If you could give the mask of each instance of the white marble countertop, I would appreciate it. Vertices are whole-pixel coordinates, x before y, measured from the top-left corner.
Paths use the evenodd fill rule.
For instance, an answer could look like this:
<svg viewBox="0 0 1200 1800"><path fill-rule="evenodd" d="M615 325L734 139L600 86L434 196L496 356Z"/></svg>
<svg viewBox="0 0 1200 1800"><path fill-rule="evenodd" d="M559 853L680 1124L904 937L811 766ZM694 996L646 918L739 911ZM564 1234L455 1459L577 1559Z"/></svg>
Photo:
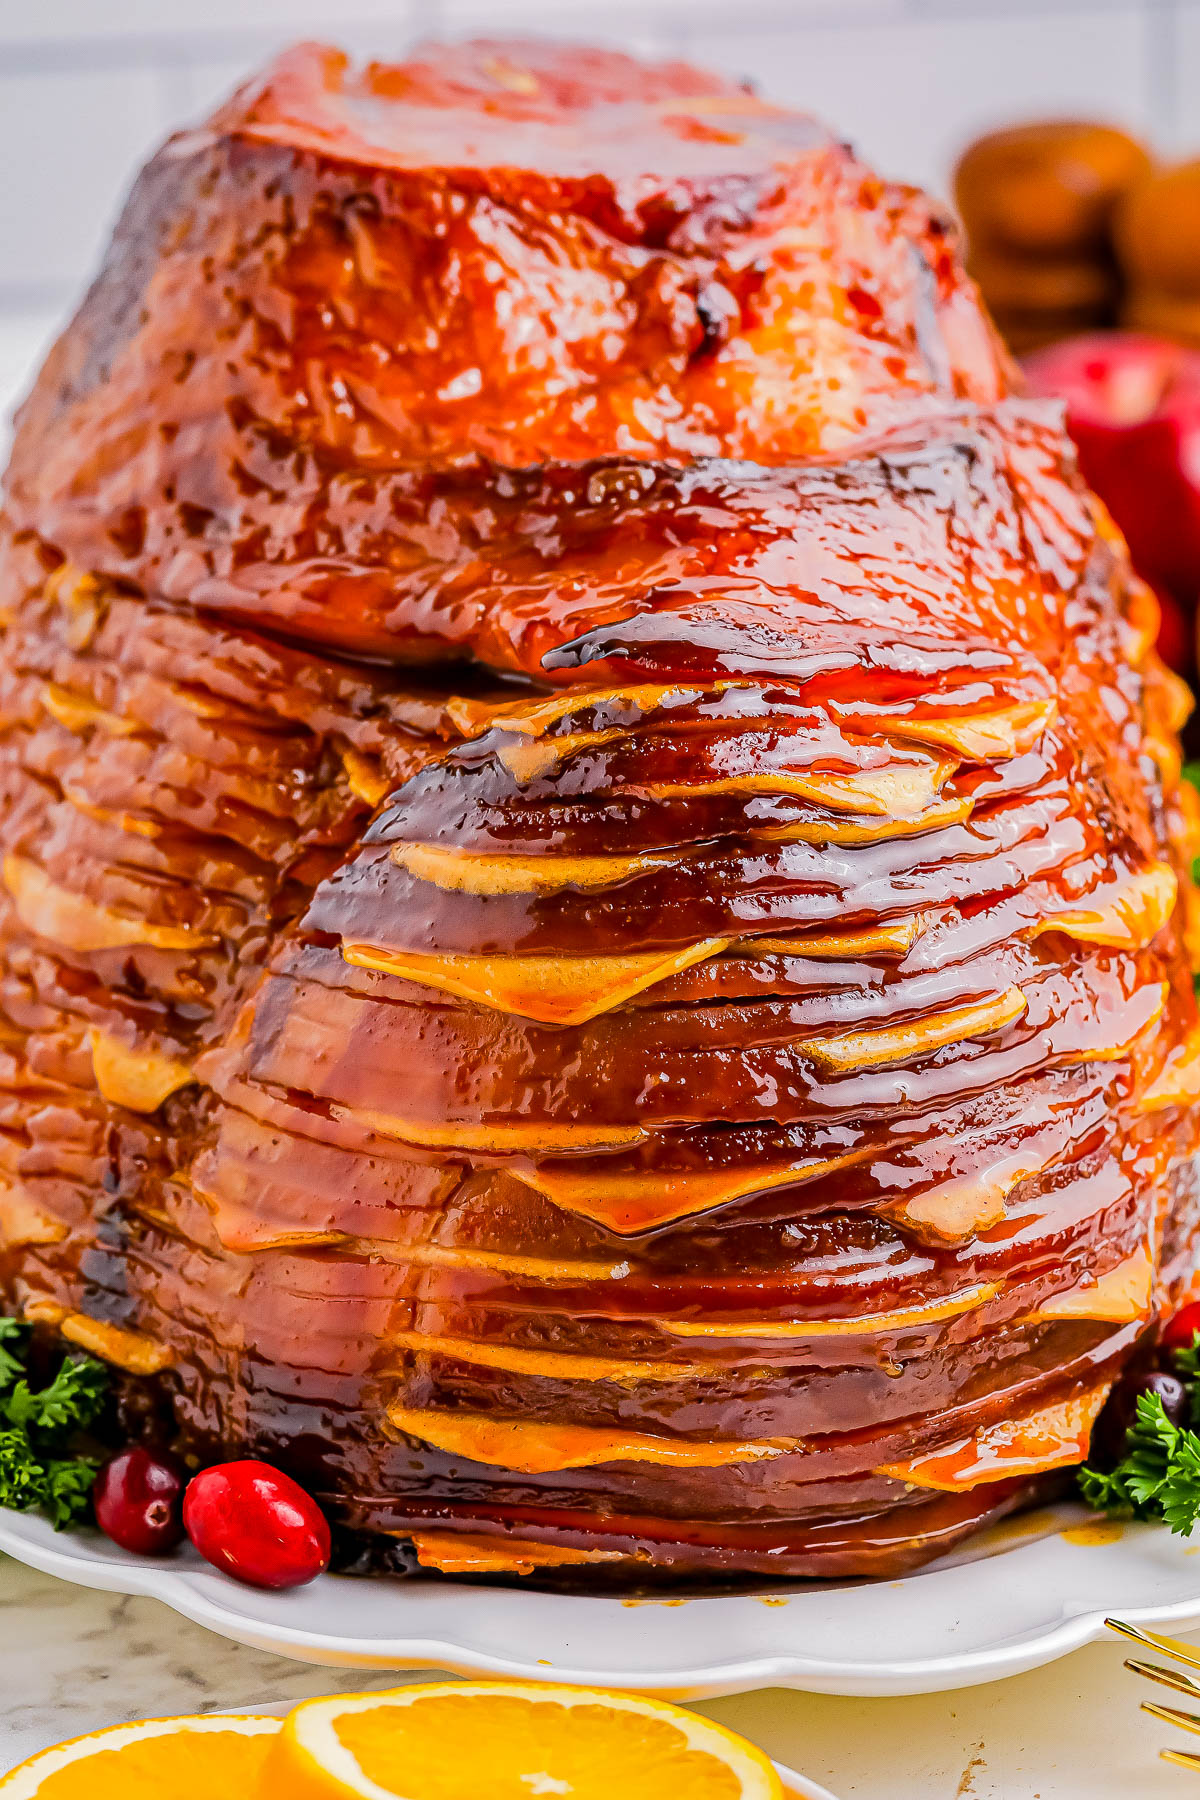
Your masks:
<svg viewBox="0 0 1200 1800"><path fill-rule="evenodd" d="M1155 1751L1183 1737L1139 1714L1137 1702L1151 1691L1122 1668L1123 1649L1116 1642L1086 1648L1052 1667L981 1688L915 1699L857 1700L812 1696L776 1689L709 1703L701 1709L743 1732L783 1761L827 1785L842 1800L1180 1800L1200 1791L1200 1778L1159 1762ZM126 1719L251 1706L323 1693L385 1687L421 1677L312 1667L226 1642L151 1601L79 1589L4 1560L0 1564L0 1772L49 1743Z"/></svg>

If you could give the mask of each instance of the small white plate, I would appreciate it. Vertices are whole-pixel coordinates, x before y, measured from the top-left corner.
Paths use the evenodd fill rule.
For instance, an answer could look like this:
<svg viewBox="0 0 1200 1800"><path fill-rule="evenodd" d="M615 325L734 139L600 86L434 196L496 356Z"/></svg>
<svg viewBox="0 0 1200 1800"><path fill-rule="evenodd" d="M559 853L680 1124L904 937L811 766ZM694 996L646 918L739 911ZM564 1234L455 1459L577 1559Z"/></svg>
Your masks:
<svg viewBox="0 0 1200 1800"><path fill-rule="evenodd" d="M774 1766L782 1778L786 1793L790 1800L837 1800L828 1790L810 1781L776 1761Z"/></svg>
<svg viewBox="0 0 1200 1800"><path fill-rule="evenodd" d="M436 1580L327 1577L283 1595L247 1588L216 1572L187 1548L165 1562L133 1557L94 1532L54 1532L43 1519L0 1510L0 1549L29 1565L83 1586L155 1597L189 1618L233 1640L302 1661L343 1667L426 1668L624 1688L696 1700L777 1685L844 1695L905 1695L971 1686L1043 1665L1100 1636L1107 1613L1152 1626L1200 1624L1200 1536L1190 1545L1157 1526L1112 1527L1077 1507L1063 1507L1005 1522L953 1558L905 1580L791 1588L772 1594L630 1600L575 1596Z"/></svg>

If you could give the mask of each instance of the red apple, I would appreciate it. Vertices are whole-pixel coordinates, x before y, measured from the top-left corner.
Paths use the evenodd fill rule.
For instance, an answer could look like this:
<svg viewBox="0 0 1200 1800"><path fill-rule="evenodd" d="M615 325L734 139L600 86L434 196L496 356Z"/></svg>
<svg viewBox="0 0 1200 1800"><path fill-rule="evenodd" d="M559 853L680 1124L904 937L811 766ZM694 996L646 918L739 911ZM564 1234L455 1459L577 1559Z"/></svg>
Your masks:
<svg viewBox="0 0 1200 1800"><path fill-rule="evenodd" d="M1104 501L1127 539L1136 569L1158 589L1174 595L1190 614L1200 589L1200 353L1163 339L1132 333L1095 333L1063 341L1029 357L1024 365L1032 393L1066 400L1068 429L1077 445L1082 475Z"/></svg>

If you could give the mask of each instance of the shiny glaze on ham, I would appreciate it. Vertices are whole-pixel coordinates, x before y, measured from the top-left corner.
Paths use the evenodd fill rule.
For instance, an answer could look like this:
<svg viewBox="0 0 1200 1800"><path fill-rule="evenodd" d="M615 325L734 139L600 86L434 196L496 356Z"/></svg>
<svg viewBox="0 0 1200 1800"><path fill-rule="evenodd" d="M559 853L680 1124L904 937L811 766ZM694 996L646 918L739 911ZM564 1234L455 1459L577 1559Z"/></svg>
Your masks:
<svg viewBox="0 0 1200 1800"><path fill-rule="evenodd" d="M136 185L103 270L23 408L6 487L3 551L0 1262L8 1305L127 1371L133 1413L203 1457L266 1454L315 1490L363 1565L566 1582L895 1573L930 1558L1081 1461L1103 1395L1192 1263L1200 1044L1187 948L1197 823L1176 740L1188 699L1154 657L1154 603L1074 469L1056 412L1015 397L944 217L916 192L883 184L818 127L680 64L646 67L607 53L485 42L355 74L334 51L302 46L158 155Z"/></svg>

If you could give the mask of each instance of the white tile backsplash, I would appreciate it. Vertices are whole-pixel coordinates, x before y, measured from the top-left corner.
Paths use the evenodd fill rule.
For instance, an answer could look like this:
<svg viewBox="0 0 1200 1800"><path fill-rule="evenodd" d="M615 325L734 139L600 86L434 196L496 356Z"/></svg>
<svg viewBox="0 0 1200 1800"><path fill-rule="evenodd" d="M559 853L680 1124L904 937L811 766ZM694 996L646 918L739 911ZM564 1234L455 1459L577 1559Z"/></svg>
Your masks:
<svg viewBox="0 0 1200 1800"><path fill-rule="evenodd" d="M426 0L42 0L34 7L17 0L0 0L0 40L11 45L39 46L76 40L193 39L224 33L277 32L292 36L338 36L341 23L376 24L387 29L426 7Z"/></svg>
<svg viewBox="0 0 1200 1800"><path fill-rule="evenodd" d="M79 284L97 262L131 174L165 134L159 74L149 67L109 70L103 80L73 72L0 76L0 302L28 301Z"/></svg>
<svg viewBox="0 0 1200 1800"><path fill-rule="evenodd" d="M571 42L591 42L607 47L619 47L637 55L652 58L673 54L665 16L656 16L644 0L607 0L603 7L575 4L570 0L437 0L437 32L453 40L468 36L519 35L545 36Z"/></svg>
<svg viewBox="0 0 1200 1800"><path fill-rule="evenodd" d="M191 122L202 118L230 96L264 58L240 54L227 57L191 60L175 68L171 74L175 109L180 122Z"/></svg>
<svg viewBox="0 0 1200 1800"><path fill-rule="evenodd" d="M1131 4L1028 13L1018 6L1006 7L1002 16L915 17L863 23L854 28L818 26L792 32L734 29L689 31L684 46L696 61L748 74L763 91L817 113L885 173L945 192L955 154L977 131L1022 117L1093 113L1146 132L1152 127L1147 15L1141 5Z"/></svg>
<svg viewBox="0 0 1200 1800"><path fill-rule="evenodd" d="M1169 75L1172 88L1173 114L1168 141L1169 148L1179 156L1200 157L1200 6L1188 6L1178 18L1175 54Z"/></svg>
<svg viewBox="0 0 1200 1800"><path fill-rule="evenodd" d="M341 42L355 54L400 55L417 35L530 32L619 44L649 55L674 54L752 75L766 92L818 112L884 169L944 190L952 157L965 139L994 122L1065 109L1129 122L1168 150L1200 149L1200 0L737 0L455 0L37 0L0 0L0 315L39 301L59 308L79 289L95 261L123 192L144 155L176 124L201 115L284 42L305 35Z"/></svg>

